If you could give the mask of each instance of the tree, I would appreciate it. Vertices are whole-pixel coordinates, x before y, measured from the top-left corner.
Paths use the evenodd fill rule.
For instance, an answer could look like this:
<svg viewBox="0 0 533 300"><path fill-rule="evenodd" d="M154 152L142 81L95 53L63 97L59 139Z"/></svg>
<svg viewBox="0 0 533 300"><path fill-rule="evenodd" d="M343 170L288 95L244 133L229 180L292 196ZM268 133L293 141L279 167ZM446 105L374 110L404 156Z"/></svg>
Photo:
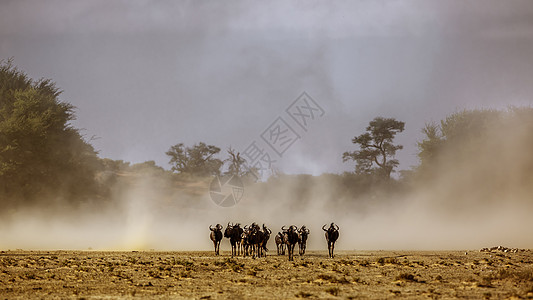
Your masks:
<svg viewBox="0 0 533 300"><path fill-rule="evenodd" d="M50 79L34 81L23 72L14 67L11 60L4 62L0 62L0 198L5 205L7 201L15 202L36 200L45 201L59 198L73 200L95 196L98 190L95 175L100 166L97 154L92 146L83 139L78 130L69 123L75 119L74 108L71 104L59 101L60 91Z"/></svg>
<svg viewBox="0 0 533 300"><path fill-rule="evenodd" d="M440 131L440 127L435 123L427 123L422 130L422 132L426 137L425 139L417 143L419 150L418 155L422 166L424 167L437 157L437 153L442 146L443 142L443 137Z"/></svg>
<svg viewBox="0 0 533 300"><path fill-rule="evenodd" d="M492 134L496 127L502 129L507 124L505 120L506 118L510 120L514 119L513 111L506 112L487 109L481 110L465 110L451 114L439 123L429 123L421 130L425 137L422 141L418 142L420 164L419 169L424 171L428 171L441 163L439 160L448 159L443 157L444 153L448 153L453 152L456 159L463 155L470 157L476 157L482 152L488 140L487 135Z"/></svg>
<svg viewBox="0 0 533 300"><path fill-rule="evenodd" d="M246 175L247 171L245 167L244 166L246 162L246 160L245 159L241 157L240 152L238 152L234 149L230 147L227 151L229 158L224 161L225 162L229 162L228 172L227 170L226 174L229 175L235 175L241 177L245 175Z"/></svg>
<svg viewBox="0 0 533 300"><path fill-rule="evenodd" d="M165 154L171 157L169 162L172 166L171 170L180 173L186 173L197 176L220 175L220 169L223 164L222 160L212 157L220 152L220 148L200 142L191 147L185 147L183 143L180 143L173 146Z"/></svg>
<svg viewBox="0 0 533 300"><path fill-rule="evenodd" d="M392 143L396 134L404 130L405 123L391 118L376 117L371 121L366 129L367 132L353 138L352 143L359 145L360 149L352 152L345 152L343 155L343 161L356 160L356 173L361 174L370 174L374 173L383 178L390 178L390 174L399 163L397 159L393 159L397 150L403 149L403 145L395 145Z"/></svg>

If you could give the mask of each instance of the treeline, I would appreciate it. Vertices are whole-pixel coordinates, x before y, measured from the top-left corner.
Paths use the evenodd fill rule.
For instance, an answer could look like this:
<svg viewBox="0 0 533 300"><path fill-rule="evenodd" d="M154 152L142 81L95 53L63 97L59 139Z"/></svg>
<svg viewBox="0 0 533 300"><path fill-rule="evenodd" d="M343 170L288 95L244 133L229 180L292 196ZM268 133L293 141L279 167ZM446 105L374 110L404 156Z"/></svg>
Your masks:
<svg viewBox="0 0 533 300"><path fill-rule="evenodd" d="M256 191L269 191L281 186L290 187L294 207L304 201L314 186L329 187L323 201L335 203L365 199L375 201L391 198L390 196L425 189L441 196L460 201L465 198L487 201L498 197L507 199L512 195L525 199L532 194L533 178L533 110L530 106L503 110L467 110L454 113L438 123L431 123L422 128L423 137L418 144L420 164L411 170L398 171L402 176L392 176L400 163L395 159L395 153L403 147L394 143L395 136L403 131L405 124L395 119L378 117L370 121L366 131L353 137L354 148L341 155L345 162L354 166L353 172L341 174L324 174L320 176L276 174L255 187ZM257 170L249 167L240 153L231 148L223 151L218 147L201 143L189 146L179 143L170 147L167 153L172 169L166 170L151 161L134 165L118 160L102 159L90 144L70 122L75 119L74 106L59 100L60 91L51 80L33 80L8 61L0 63L0 204L2 208L41 203L106 203L112 201L117 185L135 184L134 178L149 177L170 195L176 190L192 187L192 196L215 175L236 175L250 179ZM199 188L194 182L202 182Z"/></svg>
<svg viewBox="0 0 533 300"><path fill-rule="evenodd" d="M434 191L443 201L469 204L491 204L499 202L524 201L532 203L533 189L533 114L532 107L511 107L505 110L466 110L452 114L440 122L427 124L422 130L424 137L422 141L418 143L420 163L418 167L410 172L408 179L419 187Z"/></svg>

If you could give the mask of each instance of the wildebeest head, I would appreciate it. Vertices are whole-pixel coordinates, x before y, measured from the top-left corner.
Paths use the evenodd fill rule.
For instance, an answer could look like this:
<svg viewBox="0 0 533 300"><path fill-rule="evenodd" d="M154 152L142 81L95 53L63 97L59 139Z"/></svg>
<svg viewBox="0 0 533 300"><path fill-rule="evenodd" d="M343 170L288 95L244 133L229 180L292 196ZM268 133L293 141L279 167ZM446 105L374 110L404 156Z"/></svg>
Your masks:
<svg viewBox="0 0 533 300"><path fill-rule="evenodd" d="M228 238L232 236L233 232L233 225L230 225L229 221L228 224L224 233L224 237Z"/></svg>
<svg viewBox="0 0 533 300"><path fill-rule="evenodd" d="M328 229L326 229L324 228L328 225L326 224L321 228L325 231L329 232L338 231L339 229L339 228L336 224L332 223L331 223Z"/></svg>
<svg viewBox="0 0 533 300"><path fill-rule="evenodd" d="M308 234L310 233L309 229L304 225L299 229L299 232L303 234L303 233Z"/></svg>
<svg viewBox="0 0 533 300"><path fill-rule="evenodd" d="M291 225L287 230L287 234L288 242L291 244L296 244L298 241L298 227L294 225ZM283 227L282 228L283 230Z"/></svg>
<svg viewBox="0 0 533 300"><path fill-rule="evenodd" d="M212 232L213 231L220 231L224 228L223 227L221 224L217 224L214 229L211 224L209 227Z"/></svg>
<svg viewBox="0 0 533 300"><path fill-rule="evenodd" d="M263 224L263 230L265 233L266 234L270 235L272 232L270 229L265 226L265 224Z"/></svg>
<svg viewBox="0 0 533 300"><path fill-rule="evenodd" d="M236 223L238 224L233 225L233 229L236 231L239 236L242 235L242 234L244 230L240 227L240 223Z"/></svg>

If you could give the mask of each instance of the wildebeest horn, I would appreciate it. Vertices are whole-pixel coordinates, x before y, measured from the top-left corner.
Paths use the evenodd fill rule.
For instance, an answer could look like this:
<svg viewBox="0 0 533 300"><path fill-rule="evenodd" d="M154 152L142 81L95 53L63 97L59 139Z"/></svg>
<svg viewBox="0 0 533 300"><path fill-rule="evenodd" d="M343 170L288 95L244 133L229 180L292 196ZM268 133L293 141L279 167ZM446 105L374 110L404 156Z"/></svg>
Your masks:
<svg viewBox="0 0 533 300"><path fill-rule="evenodd" d="M218 224L216 225L217 229L221 230L223 227L221 224Z"/></svg>
<svg viewBox="0 0 533 300"><path fill-rule="evenodd" d="M287 229L285 229L285 225L284 224L281 228L283 232L284 231Z"/></svg>
<svg viewBox="0 0 533 300"><path fill-rule="evenodd" d="M272 232L268 227L267 229L267 230L269 233L270 235Z"/></svg>
<svg viewBox="0 0 533 300"><path fill-rule="evenodd" d="M325 228L327 225L328 224L324 224L322 228L324 231L327 231Z"/></svg>
<svg viewBox="0 0 533 300"><path fill-rule="evenodd" d="M210 225L209 228L211 230L213 230L212 225Z"/></svg>
<svg viewBox="0 0 533 300"><path fill-rule="evenodd" d="M334 225L336 228L336 230L339 230L339 226L335 224Z"/></svg>
<svg viewBox="0 0 533 300"><path fill-rule="evenodd" d="M246 225L245 224L244 229L247 229L248 225Z"/></svg>

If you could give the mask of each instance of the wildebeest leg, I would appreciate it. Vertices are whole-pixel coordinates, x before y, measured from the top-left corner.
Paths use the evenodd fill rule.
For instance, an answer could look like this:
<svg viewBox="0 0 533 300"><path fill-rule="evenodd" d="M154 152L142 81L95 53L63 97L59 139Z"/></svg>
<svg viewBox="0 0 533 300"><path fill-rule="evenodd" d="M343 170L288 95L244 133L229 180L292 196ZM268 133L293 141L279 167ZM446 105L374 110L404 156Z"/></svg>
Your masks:
<svg viewBox="0 0 533 300"><path fill-rule="evenodd" d="M291 247L291 260L294 261L294 254L295 244L292 244Z"/></svg>
<svg viewBox="0 0 533 300"><path fill-rule="evenodd" d="M292 255L293 247L290 243L288 246L288 251L289 261L290 261L294 260L292 259L293 253Z"/></svg>
<svg viewBox="0 0 533 300"><path fill-rule="evenodd" d="M335 243L332 243L332 246L331 257L334 258L334 247Z"/></svg>

